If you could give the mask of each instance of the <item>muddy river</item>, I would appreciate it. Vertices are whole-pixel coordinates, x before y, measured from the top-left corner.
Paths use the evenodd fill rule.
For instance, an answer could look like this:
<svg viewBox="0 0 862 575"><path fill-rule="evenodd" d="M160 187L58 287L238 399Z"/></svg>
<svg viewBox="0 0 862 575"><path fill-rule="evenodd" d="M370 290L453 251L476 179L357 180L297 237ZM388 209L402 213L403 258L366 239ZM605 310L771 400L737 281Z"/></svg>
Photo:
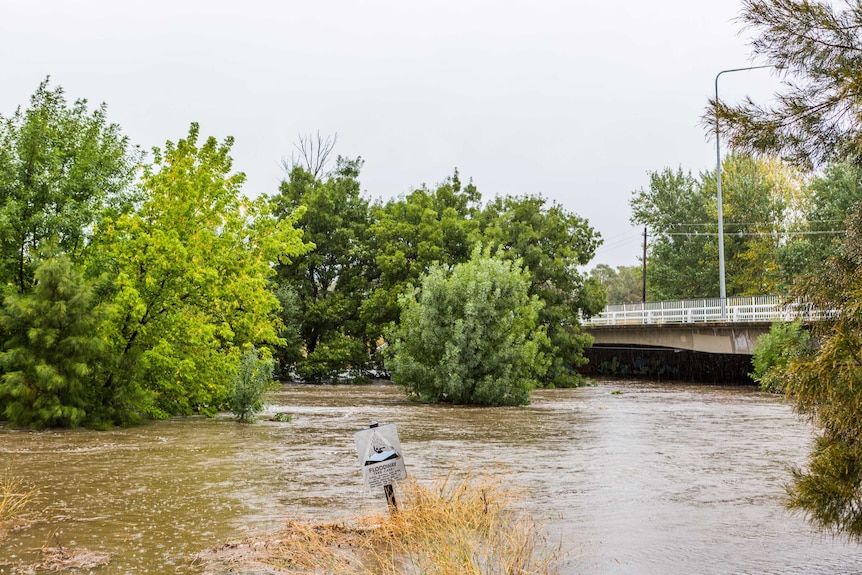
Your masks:
<svg viewBox="0 0 862 575"><path fill-rule="evenodd" d="M337 387L287 386L271 397L265 419L280 411L293 415L293 422L262 421L254 425L240 425L227 417L178 419L109 432L71 431L27 432L0 428L0 472L25 478L38 493L34 506L42 512L40 520L8 534L0 543L0 573L31 573L44 548L84 549L110 554L110 564L91 571L98 574L195 573L192 554L226 540L273 529L285 518L331 518L385 506L382 494L362 488L352 434L372 421L397 423L408 472L421 480L438 477L449 470L490 467L530 492L525 504L566 552L561 574L829 574L862 572L862 546L817 533L800 516L788 513L782 503L790 466L803 464L813 435L781 399L746 388L606 380L591 388L535 391L532 405L525 408L474 408L409 404L395 386Z"/></svg>

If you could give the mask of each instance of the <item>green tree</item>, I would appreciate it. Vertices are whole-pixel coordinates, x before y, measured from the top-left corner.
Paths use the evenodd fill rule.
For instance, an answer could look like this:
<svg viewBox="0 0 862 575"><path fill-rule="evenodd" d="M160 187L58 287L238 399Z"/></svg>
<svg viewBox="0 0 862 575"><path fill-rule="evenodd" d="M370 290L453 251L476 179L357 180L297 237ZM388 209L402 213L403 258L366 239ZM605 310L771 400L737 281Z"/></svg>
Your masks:
<svg viewBox="0 0 862 575"><path fill-rule="evenodd" d="M228 401L231 378L243 347L278 345L280 301L269 287L275 261L300 255L307 249L293 224L302 214L301 207L290 217L275 219L266 199L246 200L239 194L245 175L231 172L230 137L221 145L212 137L199 144L199 127L193 123L186 138L154 150L154 164L145 167L141 188L143 202L135 212L102 221L94 234L94 257L89 263L89 273L100 279L98 288L114 310L103 328L103 337L110 347L100 384L110 395L114 390L139 388L150 391L157 397L154 405L113 404L112 419L123 422L130 412L141 411L157 418L169 414L214 413Z"/></svg>
<svg viewBox="0 0 862 575"><path fill-rule="evenodd" d="M720 119L722 128L735 145L757 153L773 153L787 158L803 169L843 161L855 166L862 164L862 117L859 113L862 78L859 65L862 43L858 32L862 23L862 4L795 0L745 0L741 19L757 33L753 44L755 56L765 56L768 62L781 68L786 83L775 107L760 106L751 101L735 107L712 101L706 117ZM806 469L796 471L790 494L790 506L804 512L818 526L862 541L862 423L862 407L860 358L862 354L862 274L862 215L858 207L847 221L847 235L821 269L798 282L797 293L809 297L819 309L834 310L827 318L814 324L813 337L818 346L816 353L790 362L785 371L788 394L794 399L796 409L821 429Z"/></svg>
<svg viewBox="0 0 862 575"><path fill-rule="evenodd" d="M641 266L619 266L615 269L605 264L599 264L590 271L590 276L600 283L606 289L607 300L610 304L633 303L640 303L643 299L643 271Z"/></svg>
<svg viewBox="0 0 862 575"><path fill-rule="evenodd" d="M99 393L92 386L93 369L103 358L104 345L97 334L104 307L98 305L92 290L66 256L44 261L36 268L34 289L27 295L8 295L0 314L0 322L11 335L0 357L0 362L5 372L0 378L0 416L16 425L38 428L55 426L70 427L97 423Z"/></svg>
<svg viewBox="0 0 862 575"><path fill-rule="evenodd" d="M230 403L230 409L240 422L251 423L255 420L255 414L263 408L263 396L273 383L273 376L275 365L272 359L261 358L260 353L257 349L252 348L242 354L235 377L233 379L233 388Z"/></svg>
<svg viewBox="0 0 862 575"><path fill-rule="evenodd" d="M697 179L680 168L676 171L666 168L660 172L651 172L649 190L642 189L635 192L630 202L632 210L631 222L636 225L647 226L651 239L647 259L647 295L649 300L669 300L715 296L718 292L717 239L708 232L715 232L711 212L712 199Z"/></svg>
<svg viewBox="0 0 862 575"><path fill-rule="evenodd" d="M587 277L578 270L589 263L601 241L599 234L583 219L555 203L548 205L546 200L539 196L516 197L496 198L485 207L480 217L484 242L501 247L501 256L522 262L530 277L529 294L538 298L543 304L539 314L539 322L548 335L549 347L543 350L552 361L543 382L547 386L566 387L580 384L582 380L576 368L587 363L582 351L593 342L580 326L580 314L593 315L601 311L607 301L598 282Z"/></svg>
<svg viewBox="0 0 862 575"><path fill-rule="evenodd" d="M862 24L862 5L856 2L835 2L804 0L744 0L740 20L756 34L752 44L754 57L760 57L780 70L784 80L784 86L774 106L759 105L750 99L736 107L712 100L703 120L712 127L717 116L722 130L736 149L779 156L802 168L809 168L836 161L848 161L856 166L862 164L862 116L858 113L862 91L862 69L859 65L862 43L858 30Z"/></svg>
<svg viewBox="0 0 862 575"><path fill-rule="evenodd" d="M105 105L90 113L86 100L78 100L71 107L67 104L62 87L50 89L47 78L32 96L29 109L19 109L9 118L0 117L0 285L14 285L18 293L26 293L32 285L35 262L39 261L48 247L77 258L87 244L88 232L104 210L126 206L140 155L121 134L118 126L107 122Z"/></svg>
<svg viewBox="0 0 862 575"><path fill-rule="evenodd" d="M400 315L399 296L435 263L454 265L468 260L475 241L478 225L475 219L481 197L473 183L463 186L457 171L433 191L423 186L403 198L372 206L372 222L369 235L369 248L374 257L375 272L372 278L373 290L362 305L361 312L366 321L369 339L375 339L382 334L389 324L398 321Z"/></svg>
<svg viewBox="0 0 862 575"><path fill-rule="evenodd" d="M300 332L305 355L296 357L297 370L304 379L312 381L337 380L342 372L361 370L369 360L365 324L359 310L370 289L369 280L371 263L366 247L370 218L368 202L362 197L358 177L362 162L361 158L350 160L339 157L336 168L322 180L300 166L294 166L280 188L280 193L273 198L276 215L289 217L300 206L305 210L297 224L304 234L303 238L315 245L312 250L278 267L278 284L294 288L299 300L300 314Z"/></svg>
<svg viewBox="0 0 862 575"><path fill-rule="evenodd" d="M401 322L391 335L387 364L395 382L404 386L412 397L427 402L445 401L459 404L518 405L529 403L531 390L539 383L549 365L541 350L547 345L546 336L537 319L541 304L537 297L528 295L530 278L518 262L492 257L489 250L481 251L477 248L468 262L455 265L450 273L444 265L434 265L422 278L421 287L400 297L402 311Z"/></svg>
<svg viewBox="0 0 862 575"><path fill-rule="evenodd" d="M649 299L658 300L713 297L719 292L717 199L715 172L702 172L698 179L679 170L666 169L650 175L650 189L635 192L630 202L632 209L632 224L648 226L652 239L647 259L647 290ZM776 254L787 241L803 203L799 179L789 167L769 159L732 154L724 158L722 172L727 295L753 295L776 292L782 284L782 273Z"/></svg>
<svg viewBox="0 0 862 575"><path fill-rule="evenodd" d="M831 256L835 254L843 236L844 222L862 199L862 170L845 162L828 164L823 172L812 178L806 187L807 201L802 210L805 217L797 229L800 233L778 249L776 257L786 283L790 285L796 277L815 271Z"/></svg>

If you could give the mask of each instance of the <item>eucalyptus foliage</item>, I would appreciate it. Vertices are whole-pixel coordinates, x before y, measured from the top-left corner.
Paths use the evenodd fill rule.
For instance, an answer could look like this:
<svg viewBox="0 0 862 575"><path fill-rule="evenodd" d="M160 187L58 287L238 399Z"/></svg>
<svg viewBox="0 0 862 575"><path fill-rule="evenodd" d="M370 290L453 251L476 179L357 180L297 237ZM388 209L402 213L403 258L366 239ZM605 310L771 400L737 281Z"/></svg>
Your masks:
<svg viewBox="0 0 862 575"><path fill-rule="evenodd" d="M410 396L425 402L449 402L458 404L521 405L529 403L531 390L539 385L549 366L549 360L542 351L549 343L544 328L539 325L539 312L542 306L537 296L529 296L530 277L519 262L492 256L489 249L475 248L469 262L455 265L451 270L436 264L421 278L421 286L400 297L401 322L388 339L391 343L386 366L391 370L393 381L405 387Z"/></svg>

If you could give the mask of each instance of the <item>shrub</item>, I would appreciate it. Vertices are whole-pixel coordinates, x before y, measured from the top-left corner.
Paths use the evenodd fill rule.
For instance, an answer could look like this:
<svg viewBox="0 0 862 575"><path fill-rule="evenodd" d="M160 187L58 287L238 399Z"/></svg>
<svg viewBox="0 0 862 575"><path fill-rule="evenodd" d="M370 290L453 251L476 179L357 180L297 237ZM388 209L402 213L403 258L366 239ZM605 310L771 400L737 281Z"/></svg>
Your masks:
<svg viewBox="0 0 862 575"><path fill-rule="evenodd" d="M240 422L253 422L255 413L263 409L263 396L273 383L274 363L273 359L262 359L257 349L253 348L242 355L239 365L238 372L234 379L234 388L230 403L230 409Z"/></svg>
<svg viewBox="0 0 862 575"><path fill-rule="evenodd" d="M780 322L773 325L768 333L761 336L756 342L752 357L753 371L750 375L760 386L761 390L782 394L785 390L785 371L791 361L802 356L809 347L810 334L799 322L787 323Z"/></svg>
<svg viewBox="0 0 862 575"><path fill-rule="evenodd" d="M477 248L468 262L456 265L451 272L439 265L433 267L422 277L422 287L404 295L399 300L402 307L401 321L390 339L386 366L395 382L405 387L410 395L421 401L493 405L521 405L529 403L531 391L548 368L548 362L539 349L548 342L545 332L538 324L539 300L528 295L530 279L518 261L507 261L490 255L490 251Z"/></svg>

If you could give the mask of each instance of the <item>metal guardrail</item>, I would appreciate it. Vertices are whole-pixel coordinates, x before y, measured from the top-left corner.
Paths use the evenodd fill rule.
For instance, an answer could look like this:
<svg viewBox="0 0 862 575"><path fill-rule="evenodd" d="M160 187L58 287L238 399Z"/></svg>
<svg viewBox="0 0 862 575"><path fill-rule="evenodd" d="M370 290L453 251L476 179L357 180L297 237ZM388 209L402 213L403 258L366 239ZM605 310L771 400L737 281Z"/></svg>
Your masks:
<svg viewBox="0 0 862 575"><path fill-rule="evenodd" d="M621 304L609 305L599 315L583 320L584 326L620 325L675 324L716 322L742 323L753 322L792 321L798 319L806 321L821 319L831 313L815 310L810 304L799 298L790 298L786 296L762 295L760 296L737 296L725 298L724 307L724 316L722 316L722 302L720 298L666 301L635 304Z"/></svg>

